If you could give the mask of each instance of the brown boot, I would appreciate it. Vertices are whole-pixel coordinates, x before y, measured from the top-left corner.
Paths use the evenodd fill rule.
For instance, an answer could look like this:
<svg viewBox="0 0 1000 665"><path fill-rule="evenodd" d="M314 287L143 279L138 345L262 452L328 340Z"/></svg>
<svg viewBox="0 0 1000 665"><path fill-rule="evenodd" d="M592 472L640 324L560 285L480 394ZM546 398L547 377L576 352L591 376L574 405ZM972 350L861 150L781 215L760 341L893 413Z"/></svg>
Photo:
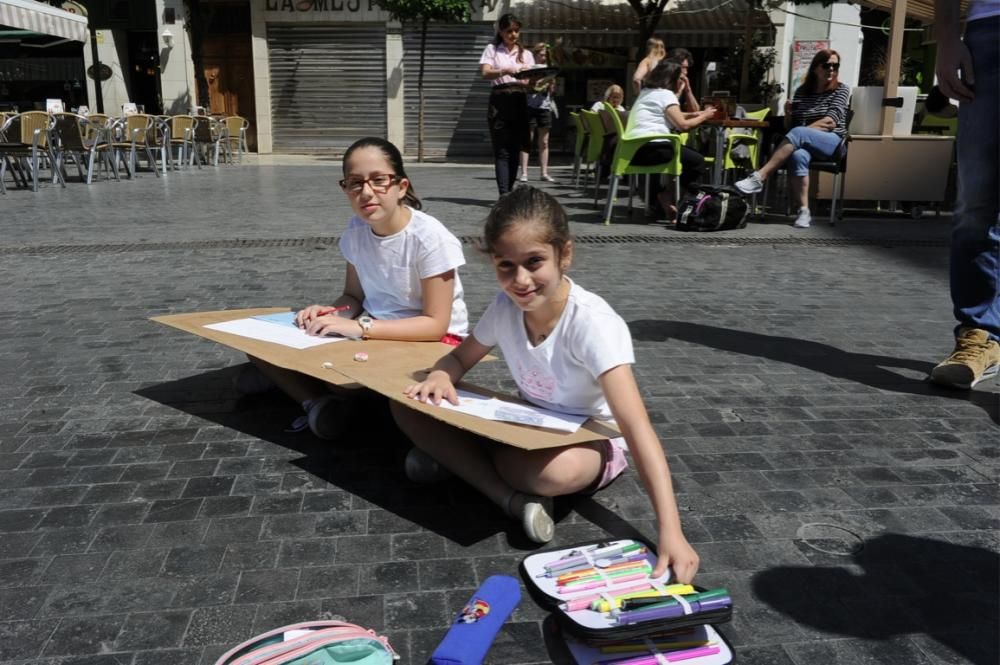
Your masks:
<svg viewBox="0 0 1000 665"><path fill-rule="evenodd" d="M970 389L981 381L997 376L1000 365L1000 344L990 338L986 330L964 327L959 330L954 350L951 355L932 370L930 377L933 382L940 385L960 389Z"/></svg>

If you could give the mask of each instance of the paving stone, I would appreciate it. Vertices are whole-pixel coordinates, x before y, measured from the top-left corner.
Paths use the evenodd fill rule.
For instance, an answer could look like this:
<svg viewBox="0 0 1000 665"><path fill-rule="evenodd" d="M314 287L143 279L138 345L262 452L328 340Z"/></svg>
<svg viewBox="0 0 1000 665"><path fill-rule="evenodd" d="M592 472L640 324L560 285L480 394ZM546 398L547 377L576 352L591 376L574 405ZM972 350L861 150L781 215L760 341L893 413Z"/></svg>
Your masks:
<svg viewBox="0 0 1000 665"><path fill-rule="evenodd" d="M298 305L327 298L342 280L344 263L334 245L349 217L347 200L328 191L340 164L322 160L303 165L222 167L95 185L90 198L73 187L9 192L4 201L0 344L0 536L0 662L21 665L212 665L220 653L248 635L296 620L341 617L386 632L407 662L424 662L478 584L491 574L513 574L532 546L514 523L459 481L420 489L406 482L400 468L406 445L376 402L362 407L366 424L334 446L282 431L299 409L277 393L237 400L230 382L244 355L148 321L150 315L255 305ZM638 384L671 464L685 533L702 557L698 583L731 588L737 617L723 629L736 645L739 662L796 665L825 663L996 663L999 536L998 384L983 383L972 394L937 390L923 381L927 371L950 350L951 317L946 285L949 220L848 219L834 227L819 223L804 234L780 223L752 224L742 231L691 236L623 219L605 228L588 202L569 187L545 185L565 204L578 239L571 276L621 311L633 333ZM655 537L654 515L634 469L591 499L559 501L555 546L633 532ZM429 211L461 236L478 236L488 204L489 167L410 164ZM518 665L551 662L558 652L542 623L548 614L527 596L496 640L488 662ZM467 246L462 281L473 320L495 296L494 271ZM801 535L804 524L828 524L856 533L863 548L853 555L820 552ZM944 577L960 609L942 617L921 595L920 584ZM500 391L515 388L501 362L475 368L469 378ZM37 317L44 307L68 312L73 328L54 332ZM33 223L43 205L48 223ZM147 210L171 211L153 220Z"/></svg>

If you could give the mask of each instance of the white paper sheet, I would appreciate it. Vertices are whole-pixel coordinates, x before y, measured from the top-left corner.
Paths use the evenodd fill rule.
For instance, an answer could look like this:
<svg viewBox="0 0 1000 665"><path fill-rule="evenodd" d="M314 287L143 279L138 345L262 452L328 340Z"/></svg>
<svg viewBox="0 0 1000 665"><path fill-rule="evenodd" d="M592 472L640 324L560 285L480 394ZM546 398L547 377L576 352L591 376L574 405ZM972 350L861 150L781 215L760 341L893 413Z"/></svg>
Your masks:
<svg viewBox="0 0 1000 665"><path fill-rule="evenodd" d="M465 391L459 390L458 395L460 404L456 406L444 400L438 406L486 419L528 425L572 433L578 430L583 423L587 420L589 416L566 414L535 406L514 403Z"/></svg>
<svg viewBox="0 0 1000 665"><path fill-rule="evenodd" d="M335 342L343 341L348 338L340 337L322 337L310 336L300 329L252 318L247 318L206 325L205 327L211 329L253 339L270 342L297 349L303 349Z"/></svg>

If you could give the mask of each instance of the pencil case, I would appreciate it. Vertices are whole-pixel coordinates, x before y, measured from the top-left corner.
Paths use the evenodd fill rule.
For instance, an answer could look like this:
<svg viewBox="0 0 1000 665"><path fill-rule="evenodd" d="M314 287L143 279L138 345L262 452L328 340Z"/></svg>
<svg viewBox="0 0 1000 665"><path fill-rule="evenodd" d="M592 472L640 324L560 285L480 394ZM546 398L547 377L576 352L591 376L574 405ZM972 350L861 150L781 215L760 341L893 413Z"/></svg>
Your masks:
<svg viewBox="0 0 1000 665"><path fill-rule="evenodd" d="M732 602L726 590L671 584L668 575L652 580L649 575L657 560L655 549L649 542L637 539L618 539L600 543L581 543L570 547L537 552L522 560L520 571L529 592L540 605L552 610L557 624L563 633L578 643L593 646L617 644L674 634L678 631L702 628L719 647L717 656L704 660L691 659L692 665L727 663L732 661L732 650L721 634L711 625L728 622L732 615ZM591 657L589 663L600 661Z"/></svg>
<svg viewBox="0 0 1000 665"><path fill-rule="evenodd" d="M327 665L389 665L399 658L385 637L378 636L375 632L350 623L330 620L299 623L285 626L266 632L238 645L219 657L215 665L310 665L316 663Z"/></svg>
<svg viewBox="0 0 1000 665"><path fill-rule="evenodd" d="M521 595L518 581L513 577L502 575L494 575L485 580L456 618L445 637L431 656L429 665L477 665L483 662L497 635L504 623L520 602Z"/></svg>

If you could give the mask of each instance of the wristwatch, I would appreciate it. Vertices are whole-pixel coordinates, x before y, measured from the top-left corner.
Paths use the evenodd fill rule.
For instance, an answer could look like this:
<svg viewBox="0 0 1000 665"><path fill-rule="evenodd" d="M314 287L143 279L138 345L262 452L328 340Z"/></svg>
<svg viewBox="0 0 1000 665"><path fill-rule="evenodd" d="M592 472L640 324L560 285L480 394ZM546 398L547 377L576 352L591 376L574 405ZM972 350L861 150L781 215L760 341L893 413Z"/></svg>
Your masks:
<svg viewBox="0 0 1000 665"><path fill-rule="evenodd" d="M372 327L374 320L370 316L364 315L357 318L356 320L361 328L362 331L361 336L362 339L369 339L368 333Z"/></svg>

